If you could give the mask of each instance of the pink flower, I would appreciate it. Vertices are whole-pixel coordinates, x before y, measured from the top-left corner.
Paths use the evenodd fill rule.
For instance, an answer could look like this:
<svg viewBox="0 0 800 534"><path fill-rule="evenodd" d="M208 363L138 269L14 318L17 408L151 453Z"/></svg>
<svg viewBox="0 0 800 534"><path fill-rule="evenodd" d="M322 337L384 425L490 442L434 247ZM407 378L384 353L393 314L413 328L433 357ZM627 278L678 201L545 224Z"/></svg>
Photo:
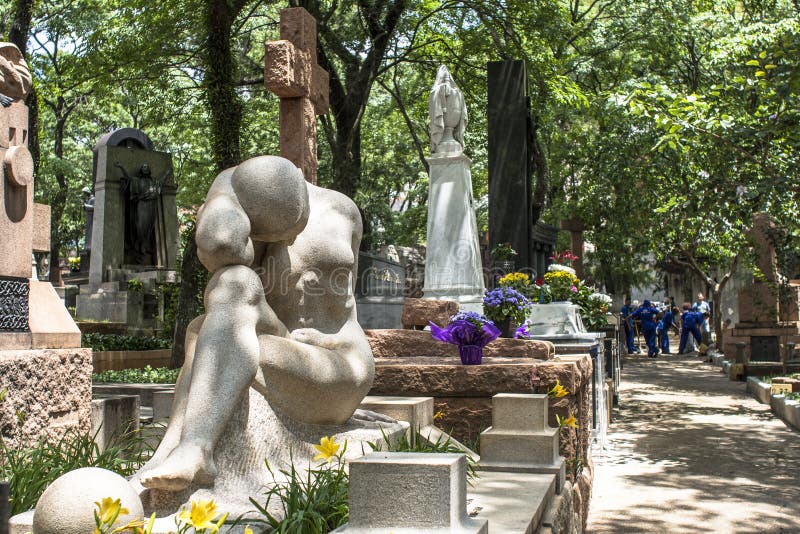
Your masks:
<svg viewBox="0 0 800 534"><path fill-rule="evenodd" d="M579 292L577 287L573 285L573 286L570 287L570 290L575 293Z"/></svg>

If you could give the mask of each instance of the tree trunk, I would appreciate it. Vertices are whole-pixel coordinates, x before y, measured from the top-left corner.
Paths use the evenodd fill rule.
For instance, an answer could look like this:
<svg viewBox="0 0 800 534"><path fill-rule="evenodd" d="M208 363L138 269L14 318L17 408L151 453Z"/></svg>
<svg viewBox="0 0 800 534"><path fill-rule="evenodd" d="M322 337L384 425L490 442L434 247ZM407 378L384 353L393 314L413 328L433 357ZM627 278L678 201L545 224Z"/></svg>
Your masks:
<svg viewBox="0 0 800 534"><path fill-rule="evenodd" d="M50 273L49 280L55 287L63 284L59 265L61 240L60 225L66 206L68 191L66 176L61 172L57 172L55 176L58 188L51 201ZM64 101L59 97L59 101L55 109L56 113L56 125L54 133L54 154L59 160L63 159L63 141L66 118L60 115L64 107Z"/></svg>
<svg viewBox="0 0 800 534"><path fill-rule="evenodd" d="M242 118L242 103L235 89L238 81L236 63L231 44L231 30L235 20L247 2L243 0L236 1L210 0L206 5L206 18L207 44L205 54L206 74L204 85L206 102L211 115L211 129L213 155L218 171L236 165L241 161L240 134ZM182 366L185 358L184 338L188 324L203 311L198 305L199 297L204 291L206 278L196 274L205 268L198 259L193 226L188 237L182 258L181 278L170 366L174 368Z"/></svg>
<svg viewBox="0 0 800 534"><path fill-rule="evenodd" d="M178 368L182 366L185 358L185 336L188 325L194 318L203 313L203 309L199 299L199 292L203 290L203 281L208 278L199 275L205 271L205 267L199 262L195 240L195 232L196 228L193 224L186 238L186 243L182 260L180 274L181 284L179 292L173 337L173 347L170 362L170 368Z"/></svg>

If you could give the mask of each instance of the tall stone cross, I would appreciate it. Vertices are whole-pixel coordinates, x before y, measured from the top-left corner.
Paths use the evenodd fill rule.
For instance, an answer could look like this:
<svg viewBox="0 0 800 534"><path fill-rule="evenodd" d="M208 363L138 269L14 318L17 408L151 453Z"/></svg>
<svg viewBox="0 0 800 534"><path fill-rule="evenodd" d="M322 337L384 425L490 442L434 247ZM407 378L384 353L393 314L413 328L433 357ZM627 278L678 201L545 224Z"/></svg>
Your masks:
<svg viewBox="0 0 800 534"><path fill-rule="evenodd" d="M316 19L302 7L282 9L280 16L280 40L265 43L265 87L280 97L280 144L281 156L287 158L302 170L307 181L315 184L317 180L317 148L316 115L326 113L329 106L329 77L327 72L317 64L316 39Z"/></svg>

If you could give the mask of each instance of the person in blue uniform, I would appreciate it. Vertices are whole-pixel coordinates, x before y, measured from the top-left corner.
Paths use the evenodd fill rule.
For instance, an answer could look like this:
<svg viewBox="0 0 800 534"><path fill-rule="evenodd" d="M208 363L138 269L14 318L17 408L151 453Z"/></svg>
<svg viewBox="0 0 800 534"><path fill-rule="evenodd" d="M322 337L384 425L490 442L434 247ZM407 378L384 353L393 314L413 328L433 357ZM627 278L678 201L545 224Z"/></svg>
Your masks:
<svg viewBox="0 0 800 534"><path fill-rule="evenodd" d="M631 305L631 297L626 297L620 313L622 317L624 329L627 350L629 354L637 354L640 352L634 344L634 329L633 320L631 316L634 310Z"/></svg>
<svg viewBox="0 0 800 534"><path fill-rule="evenodd" d="M692 311L692 305L687 302L683 304L683 312L681 316L682 325L679 349L679 353L683 354L686 348L689 334L693 336L699 346L702 342L702 337L700 329L704 319L702 312Z"/></svg>
<svg viewBox="0 0 800 534"><path fill-rule="evenodd" d="M669 302L666 302L667 306L664 311L662 317L659 321L657 327L657 332L660 344L660 349L663 354L670 354L669 341L669 336L668 338L669 331L672 327L674 322L674 314L674 310L669 307Z"/></svg>
<svg viewBox="0 0 800 534"><path fill-rule="evenodd" d="M656 331L657 327L655 319L659 311L649 300L644 300L643 304L633 312L632 317L641 319L642 330L648 349L648 357L653 358L657 357L659 353L656 340Z"/></svg>

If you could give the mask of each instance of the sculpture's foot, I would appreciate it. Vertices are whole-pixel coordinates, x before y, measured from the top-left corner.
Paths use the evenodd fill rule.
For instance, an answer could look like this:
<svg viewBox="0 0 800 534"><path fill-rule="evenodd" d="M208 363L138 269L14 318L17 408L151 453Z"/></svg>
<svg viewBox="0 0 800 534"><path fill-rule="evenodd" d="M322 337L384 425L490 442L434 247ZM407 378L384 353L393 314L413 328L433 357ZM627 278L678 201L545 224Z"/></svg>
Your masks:
<svg viewBox="0 0 800 534"><path fill-rule="evenodd" d="M217 470L210 452L205 452L200 446L182 444L174 449L163 462L153 468L142 472L140 478L140 483L147 488L171 491L179 491L188 487L193 483L204 485L212 483L217 474Z"/></svg>

